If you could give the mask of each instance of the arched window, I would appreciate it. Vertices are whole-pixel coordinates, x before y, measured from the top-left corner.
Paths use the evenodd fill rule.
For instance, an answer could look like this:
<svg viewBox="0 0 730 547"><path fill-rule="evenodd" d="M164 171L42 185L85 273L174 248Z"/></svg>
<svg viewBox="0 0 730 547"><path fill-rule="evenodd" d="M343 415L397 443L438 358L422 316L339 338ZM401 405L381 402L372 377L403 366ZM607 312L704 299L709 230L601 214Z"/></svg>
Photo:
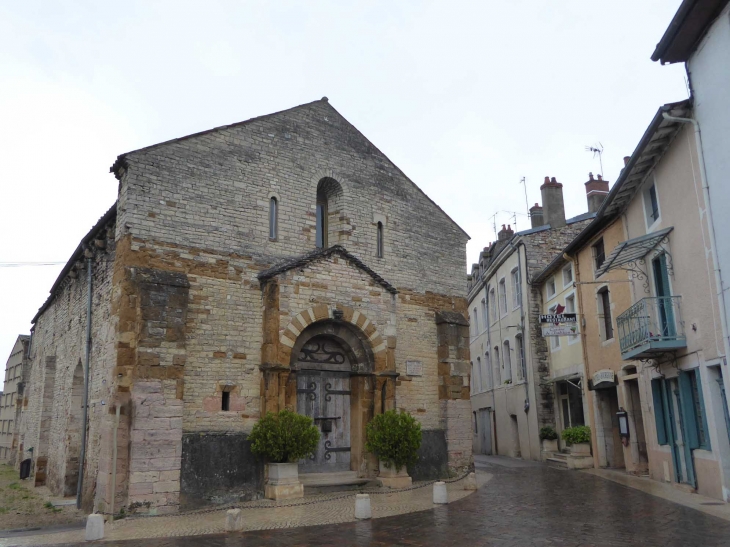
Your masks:
<svg viewBox="0 0 730 547"><path fill-rule="evenodd" d="M382 259L383 255L383 224L379 221L377 224L377 257Z"/></svg>
<svg viewBox="0 0 730 547"><path fill-rule="evenodd" d="M273 240L277 239L278 231L278 203L275 197L270 197L269 223L269 238Z"/></svg>
<svg viewBox="0 0 730 547"><path fill-rule="evenodd" d="M316 247L325 248L332 244L338 243L342 237L342 233L347 232L348 226L345 220L346 216L343 207L343 191L339 182L329 176L320 180L317 187L316 202ZM332 220L332 226L330 226L330 216Z"/></svg>
<svg viewBox="0 0 730 547"><path fill-rule="evenodd" d="M327 201L326 196L322 195L318 192L316 208L316 246L319 248L323 248L327 247Z"/></svg>

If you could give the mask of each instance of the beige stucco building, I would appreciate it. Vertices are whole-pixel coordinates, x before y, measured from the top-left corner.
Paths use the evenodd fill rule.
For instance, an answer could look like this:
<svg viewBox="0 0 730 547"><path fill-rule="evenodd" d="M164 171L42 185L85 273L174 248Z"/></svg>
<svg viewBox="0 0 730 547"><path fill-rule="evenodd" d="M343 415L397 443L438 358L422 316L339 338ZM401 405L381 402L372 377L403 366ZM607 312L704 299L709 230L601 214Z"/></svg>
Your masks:
<svg viewBox="0 0 730 547"><path fill-rule="evenodd" d="M25 335L19 335L14 345L5 367L5 373L3 390L0 394L0 461L11 464L16 463L18 419L20 412L23 390L23 373L27 372L29 336Z"/></svg>
<svg viewBox="0 0 730 547"><path fill-rule="evenodd" d="M581 307L586 319L585 342L589 374L593 374L592 422L596 429L593 445L599 464L649 474L653 479L681 484L704 495L727 500L730 469L730 421L723 391L723 376L727 374L709 234L699 161L692 128L686 122L692 107L689 100L660 107L599 212L596 223L579 243L565 250L577 256L581 282L594 277L590 284L581 285ZM615 373L616 398L612 394L602 367ZM628 430L622 430L621 413L627 416ZM625 447L617 451L617 442Z"/></svg>

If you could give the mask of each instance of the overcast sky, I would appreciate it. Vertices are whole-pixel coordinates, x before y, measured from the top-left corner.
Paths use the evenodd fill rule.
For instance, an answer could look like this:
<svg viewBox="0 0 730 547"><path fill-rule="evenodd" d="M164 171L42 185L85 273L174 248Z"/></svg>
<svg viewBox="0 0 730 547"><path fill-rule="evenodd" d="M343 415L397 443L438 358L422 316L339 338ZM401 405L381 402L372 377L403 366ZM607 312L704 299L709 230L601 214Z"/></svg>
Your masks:
<svg viewBox="0 0 730 547"><path fill-rule="evenodd" d="M0 262L66 262L80 239L116 199L117 183L108 170L118 154L169 139L292 107L324 96L469 233L468 266L477 259L479 250L495 238L491 224L511 223L514 211L518 230L528 228L522 176L526 178L529 204L540 201L539 187L546 174L563 183L568 217L587 210L584 186L589 171L600 172L599 162L585 147L602 143L604 176L613 182L660 104L687 98L684 67L653 64L649 58L681 0L423 1L183 1L97 2L0 0ZM0 366L44 300L62 266L0 267Z"/></svg>

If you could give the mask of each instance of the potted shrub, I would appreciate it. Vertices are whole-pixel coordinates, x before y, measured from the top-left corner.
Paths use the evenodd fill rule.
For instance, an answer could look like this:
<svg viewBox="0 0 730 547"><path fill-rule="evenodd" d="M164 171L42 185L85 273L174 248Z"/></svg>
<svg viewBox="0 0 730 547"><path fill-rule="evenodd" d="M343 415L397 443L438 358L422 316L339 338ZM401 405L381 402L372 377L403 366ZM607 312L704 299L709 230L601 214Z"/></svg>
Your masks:
<svg viewBox="0 0 730 547"><path fill-rule="evenodd" d="M380 469L379 480L382 485L392 488L400 488L410 486L413 481L407 472L407 466L415 463L418 459L417 452L421 444L422 436L420 423L408 413L392 410L376 416L367 426L366 431L367 439L366 448L377 455Z"/></svg>
<svg viewBox="0 0 730 547"><path fill-rule="evenodd" d="M543 426L539 432L539 436L542 442L542 450L547 453L552 452L558 452L558 435L555 429L551 426Z"/></svg>
<svg viewBox="0 0 730 547"><path fill-rule="evenodd" d="M298 479L298 460L310 456L317 448L320 438L319 430L314 424L312 418L286 410L277 413L269 412L255 425L248 439L251 443L252 452L266 459L267 467L267 480L265 486L265 498L278 500L303 497L303 486Z"/></svg>
<svg viewBox="0 0 730 547"><path fill-rule="evenodd" d="M568 428L562 431L562 437L566 444L570 446L570 452L574 455L590 455L590 448L591 432L589 426L575 426L577 427Z"/></svg>

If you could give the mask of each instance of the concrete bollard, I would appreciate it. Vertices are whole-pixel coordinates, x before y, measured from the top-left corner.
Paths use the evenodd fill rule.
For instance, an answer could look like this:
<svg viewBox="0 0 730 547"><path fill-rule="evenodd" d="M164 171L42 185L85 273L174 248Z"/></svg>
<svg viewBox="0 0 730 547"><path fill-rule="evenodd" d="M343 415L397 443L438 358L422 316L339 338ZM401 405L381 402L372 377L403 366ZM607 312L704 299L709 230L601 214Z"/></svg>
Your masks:
<svg viewBox="0 0 730 547"><path fill-rule="evenodd" d="M90 514L87 518L85 533L85 540L88 541L103 539L104 535L104 517L100 514Z"/></svg>
<svg viewBox="0 0 730 547"><path fill-rule="evenodd" d="M368 494L356 494L355 514L355 518L360 520L371 519L372 515L371 511L370 498Z"/></svg>
<svg viewBox="0 0 730 547"><path fill-rule="evenodd" d="M433 484L433 504L448 504L448 498L446 484L440 481Z"/></svg>
<svg viewBox="0 0 730 547"><path fill-rule="evenodd" d="M464 490L477 490L477 486L476 477L474 472L471 472L466 478L464 484Z"/></svg>
<svg viewBox="0 0 730 547"><path fill-rule="evenodd" d="M243 528L243 522L242 513L241 509L231 509L227 511L226 516L225 531L230 532L241 531Z"/></svg>

